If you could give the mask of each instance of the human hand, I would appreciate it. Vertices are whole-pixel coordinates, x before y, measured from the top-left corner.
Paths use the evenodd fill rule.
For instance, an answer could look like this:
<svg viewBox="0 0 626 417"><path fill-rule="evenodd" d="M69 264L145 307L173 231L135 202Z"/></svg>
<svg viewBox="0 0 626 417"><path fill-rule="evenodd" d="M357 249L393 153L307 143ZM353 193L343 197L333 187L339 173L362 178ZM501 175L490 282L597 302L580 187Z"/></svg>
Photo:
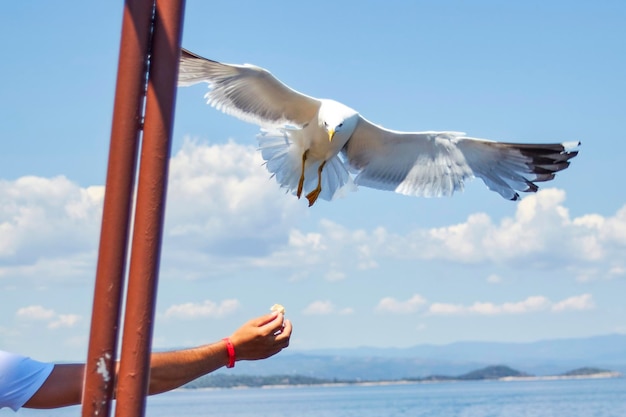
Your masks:
<svg viewBox="0 0 626 417"><path fill-rule="evenodd" d="M285 318L281 313L274 312L269 314L250 320L234 332L230 337L230 339L234 347L236 360L255 360L264 359L272 356L288 346L292 330L291 322Z"/></svg>

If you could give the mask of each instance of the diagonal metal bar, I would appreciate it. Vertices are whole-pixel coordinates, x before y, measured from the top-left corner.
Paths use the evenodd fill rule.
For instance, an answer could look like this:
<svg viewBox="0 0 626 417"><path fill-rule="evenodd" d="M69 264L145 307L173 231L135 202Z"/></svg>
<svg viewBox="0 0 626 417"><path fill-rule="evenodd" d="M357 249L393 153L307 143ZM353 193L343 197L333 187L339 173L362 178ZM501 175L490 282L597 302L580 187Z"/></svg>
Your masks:
<svg viewBox="0 0 626 417"><path fill-rule="evenodd" d="M126 261L131 208L145 89L146 66L150 41L153 0L127 0L124 6L116 89L113 116L98 260L96 274L89 346L86 362L82 402L82 416L109 417L114 386L115 362Z"/></svg>
<svg viewBox="0 0 626 417"><path fill-rule="evenodd" d="M145 397L148 393L150 366L150 356L157 289L169 160L174 117L174 110L184 4L184 0L156 0L146 103L144 128L139 173L126 306L125 311L122 345L117 391L116 417L126 417L143 416L145 412Z"/></svg>

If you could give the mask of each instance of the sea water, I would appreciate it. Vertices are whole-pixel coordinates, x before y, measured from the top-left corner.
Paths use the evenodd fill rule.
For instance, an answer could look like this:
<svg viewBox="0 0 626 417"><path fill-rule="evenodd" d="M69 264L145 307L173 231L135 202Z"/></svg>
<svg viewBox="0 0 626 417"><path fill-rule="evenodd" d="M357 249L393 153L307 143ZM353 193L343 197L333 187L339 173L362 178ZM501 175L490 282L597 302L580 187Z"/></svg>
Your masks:
<svg viewBox="0 0 626 417"><path fill-rule="evenodd" d="M399 416L482 417L626 417L626 378L608 379L587 379L563 380L453 382L397 384L350 385L225 389L179 390L148 398L146 417L191 417L204 416L237 417L391 417ZM44 416L59 417L80 416L80 406L54 410L21 410L16 414L6 409L0 410L0 416Z"/></svg>

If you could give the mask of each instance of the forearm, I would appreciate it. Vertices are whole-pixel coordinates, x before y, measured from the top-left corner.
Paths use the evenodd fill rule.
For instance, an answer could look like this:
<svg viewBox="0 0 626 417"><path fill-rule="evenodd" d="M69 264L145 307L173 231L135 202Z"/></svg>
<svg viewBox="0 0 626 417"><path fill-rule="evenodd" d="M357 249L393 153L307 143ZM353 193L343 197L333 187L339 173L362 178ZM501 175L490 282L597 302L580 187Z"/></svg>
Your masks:
<svg viewBox="0 0 626 417"><path fill-rule="evenodd" d="M201 376L214 371L227 364L228 358L225 342L221 341L216 343L205 345L195 348L169 352L165 352L153 353L151 357L150 381L148 391L150 395L156 394L177 388Z"/></svg>

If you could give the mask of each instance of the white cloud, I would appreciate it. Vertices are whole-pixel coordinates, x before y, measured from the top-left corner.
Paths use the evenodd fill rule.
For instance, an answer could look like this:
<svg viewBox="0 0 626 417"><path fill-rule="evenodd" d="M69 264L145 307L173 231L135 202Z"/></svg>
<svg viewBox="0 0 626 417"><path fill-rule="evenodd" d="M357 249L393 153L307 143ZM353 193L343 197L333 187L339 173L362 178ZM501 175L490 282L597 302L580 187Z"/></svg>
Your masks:
<svg viewBox="0 0 626 417"><path fill-rule="evenodd" d="M544 310L550 305L550 301L546 297L540 296L532 296L522 301L514 302L510 302L499 305L491 303L482 303L478 302L469 307L468 310L470 313L485 314L521 314Z"/></svg>
<svg viewBox="0 0 626 417"><path fill-rule="evenodd" d="M608 273L608 276L612 278L614 277L618 277L626 275L626 268L622 266L613 266L615 267L611 267Z"/></svg>
<svg viewBox="0 0 626 417"><path fill-rule="evenodd" d="M466 312L466 308L459 304L439 303L432 303L428 308L428 313L434 315L454 315L461 314Z"/></svg>
<svg viewBox="0 0 626 417"><path fill-rule="evenodd" d="M521 301L507 302L500 304L478 301L469 305L436 302L428 304L427 300L417 293L405 301L399 301L392 297L386 297L381 299L376 307L376 311L381 312L400 314L410 314L425 308L427 315L473 315L490 316L510 314L525 314L543 311L555 311L587 310L595 308L591 294L584 294L553 303L546 297L539 295L531 296Z"/></svg>
<svg viewBox="0 0 626 417"><path fill-rule="evenodd" d="M387 312L399 314L407 314L412 313L418 310L424 306L427 302L425 298L418 294L414 294L412 297L405 301L399 301L392 297L386 297L381 299L376 307L376 311L383 312Z"/></svg>
<svg viewBox="0 0 626 417"><path fill-rule="evenodd" d="M498 306L493 303L489 302L475 302L474 304L466 308L465 310L470 313L474 313L484 315L491 315L500 314L503 310L502 306Z"/></svg>
<svg viewBox="0 0 626 417"><path fill-rule="evenodd" d="M522 301L518 302L508 302L503 304L499 307L496 307L496 311L500 312L507 314L520 314L527 313L544 310L549 307L550 301L546 297L542 296L531 296L526 299Z"/></svg>
<svg viewBox="0 0 626 417"><path fill-rule="evenodd" d="M82 188L64 177L45 178L29 176L12 181L0 180L0 257L29 257L33 250L57 253L61 250L76 249L86 244L95 245L91 240L94 231L98 230L103 198L103 187L92 187Z"/></svg>
<svg viewBox="0 0 626 417"><path fill-rule="evenodd" d="M492 274L487 277L487 282L493 284L498 284L502 282L502 278L498 275L496 274Z"/></svg>
<svg viewBox="0 0 626 417"><path fill-rule="evenodd" d="M327 315L335 313L335 307L332 302L328 301L314 301L305 308L302 313L306 315Z"/></svg>
<svg viewBox="0 0 626 417"><path fill-rule="evenodd" d="M351 229L329 220L320 220L318 230L306 232L294 228L290 230L287 245L279 246L270 255L250 260L257 267L295 269L305 266L310 270L317 267L323 270L321 275L329 279L359 275L359 270L377 268L381 260L433 260L451 262L458 264L485 264L513 266L517 268L566 268L566 273L584 280L594 279L596 275L614 277L624 272L622 255L626 245L618 231L626 227L626 206L612 216L587 215L573 219L564 205L565 194L562 190L546 189L525 198L518 204L515 216L502 219L497 224L485 213L472 214L464 223L439 228L410 230L403 234L391 233L382 227L369 230ZM502 280L498 275L491 275L487 281L493 284Z"/></svg>
<svg viewBox="0 0 626 417"><path fill-rule="evenodd" d="M401 260L442 261L458 264L485 264L513 266L517 268L566 268L566 273L576 276L590 270L589 266L601 266L595 273L608 277L614 277L623 271L623 254L626 249L626 238L621 237L621 230L626 230L626 205L613 216L587 215L573 219L564 205L565 192L557 189L546 189L524 198L517 206L515 216L505 218L496 223L485 213L471 214L464 223L429 229L414 229L402 234L390 232L382 226L371 230L351 229L329 220L321 220L317 231L305 232L295 229L291 230L289 242L258 262L258 266L291 268L305 264L310 268L314 267L327 268L331 264L335 270L357 270L377 268L382 260L396 261ZM501 278L495 275L488 278L490 283L496 283ZM616 265L610 268L606 265Z"/></svg>
<svg viewBox="0 0 626 417"><path fill-rule="evenodd" d="M264 167L260 154L253 146L243 146L232 142L216 145L201 144L187 139L180 150L172 158L170 164L166 221L167 237L177 244L193 247L189 242L204 247L210 246L212 251L246 255L266 252L269 245L286 242L293 222L305 212L304 204L291 196L286 196Z"/></svg>
<svg viewBox="0 0 626 417"><path fill-rule="evenodd" d="M64 256L59 254L55 257L42 257L26 264L10 265L0 266L0 279L7 277L14 277L29 278L37 281L41 283L52 281L62 281L66 282L83 280L87 276L91 276L95 273L96 249L88 252L69 253Z"/></svg>
<svg viewBox="0 0 626 417"><path fill-rule="evenodd" d="M48 324L48 328L53 329L64 327L72 327L78 323L81 319L81 316L74 314L59 314L56 319Z"/></svg>
<svg viewBox="0 0 626 417"><path fill-rule="evenodd" d="M459 315L463 314L486 315L521 314L548 310L552 307L553 311L559 311L563 309L562 305L570 307L575 303L590 302L590 297L573 297L556 304L552 304L549 299L543 296L532 296L518 302L508 302L500 304L496 304L491 302L476 302L470 305L454 304L438 302L434 302L428 305L427 300L419 294L415 294L409 299L405 301L399 301L391 297L386 297L380 300L376 307L376 311L383 312L388 312L400 314L410 314L425 308L428 315Z"/></svg>
<svg viewBox="0 0 626 417"><path fill-rule="evenodd" d="M591 294L584 294L579 296L574 296L558 302L551 302L547 297L541 296L531 296L519 302L506 302L501 304L497 304L490 302L476 302L470 305L439 303L432 303L427 310L427 314L432 315L496 315L519 314L525 314L543 311L551 311L556 312L572 310L587 310L595 307Z"/></svg>
<svg viewBox="0 0 626 417"><path fill-rule="evenodd" d="M595 304L593 300L592 295L587 293L578 296L574 296L566 299L554 304L552 307L552 310L557 312L568 311L574 311L589 310L595 308Z"/></svg>
<svg viewBox="0 0 626 417"><path fill-rule="evenodd" d="M342 267L342 274L349 275L344 270L355 270L359 271L377 268L378 264L374 258L380 253L380 247L383 243L384 237L379 236L379 232L385 230L381 228L369 233L362 229L352 230L342 225L323 218L319 223L318 230L310 232L304 232L294 228L290 231L288 244L273 252L268 257L254 261L257 266L291 268L300 268L304 265L311 267L317 266L324 268L329 272L338 270Z"/></svg>
<svg viewBox="0 0 626 417"><path fill-rule="evenodd" d="M626 228L626 216L623 209L618 212L615 217L606 218L596 215L572 219L564 206L565 192L557 189L545 189L533 195L528 196L518 203L517 210L514 218L506 218L496 225L488 215L480 213L471 215L465 223L429 230L427 240L420 236L412 236L419 241L425 240L431 248L427 256L434 259L444 259L467 263L490 262L498 263L510 261L518 263L527 262L543 265L560 263L564 260L593 262L610 256L614 249L626 246L625 239L618 238L615 233L609 233L608 224L614 229Z"/></svg>
<svg viewBox="0 0 626 417"><path fill-rule="evenodd" d="M51 309L47 309L42 306L38 305L26 306L28 307L19 308L16 313L16 316L20 318L34 320L48 320L53 319L56 315L55 311Z"/></svg>
<svg viewBox="0 0 626 417"><path fill-rule="evenodd" d="M354 309L350 307L347 307L339 309L338 314L341 315L351 315L355 313Z"/></svg>
<svg viewBox="0 0 626 417"><path fill-rule="evenodd" d="M346 278L346 274L343 272L335 270L329 270L325 275L325 279L332 282L337 281L343 280Z"/></svg>
<svg viewBox="0 0 626 417"><path fill-rule="evenodd" d="M181 304L173 305L166 309L164 316L167 318L190 319L203 318L217 318L229 315L238 310L240 306L240 302L235 299L226 299L219 303L219 304L210 300L206 300L200 303L196 303L190 302Z"/></svg>
<svg viewBox="0 0 626 417"><path fill-rule="evenodd" d="M16 312L16 318L28 320L43 321L47 322L47 327L50 329L55 329L63 327L73 327L83 318L79 315L73 314L60 314L51 309L38 305L29 306L20 308Z"/></svg>
<svg viewBox="0 0 626 417"><path fill-rule="evenodd" d="M208 145L186 140L182 149L171 158L164 238L164 258L177 264L180 275L189 276L207 270L206 264L217 258L263 258L272 248L287 244L296 221L306 214L306 205L281 190L262 165L262 159L254 147L234 144ZM12 181L0 180L0 277L38 276L39 281L53 276L70 277L94 273L104 192L104 186L82 187L64 177L45 178L28 176ZM241 266L241 260L233 264Z"/></svg>
<svg viewBox="0 0 626 417"><path fill-rule="evenodd" d="M73 260L83 259L88 255L92 264L100 226L101 210L104 187L81 187L62 176L47 178L28 176L12 181L0 180L0 259L3 265L0 269L0 277L29 275L31 271L41 280L49 279L50 274L57 275L74 276L77 269L85 273L84 265L79 261L77 265ZM47 263L50 268L40 268Z"/></svg>
<svg viewBox="0 0 626 417"><path fill-rule="evenodd" d="M602 280L609 280L619 278L626 275L626 269L621 265L608 266L603 263L597 263L590 266L585 266L579 267L574 270L576 281L584 283Z"/></svg>

